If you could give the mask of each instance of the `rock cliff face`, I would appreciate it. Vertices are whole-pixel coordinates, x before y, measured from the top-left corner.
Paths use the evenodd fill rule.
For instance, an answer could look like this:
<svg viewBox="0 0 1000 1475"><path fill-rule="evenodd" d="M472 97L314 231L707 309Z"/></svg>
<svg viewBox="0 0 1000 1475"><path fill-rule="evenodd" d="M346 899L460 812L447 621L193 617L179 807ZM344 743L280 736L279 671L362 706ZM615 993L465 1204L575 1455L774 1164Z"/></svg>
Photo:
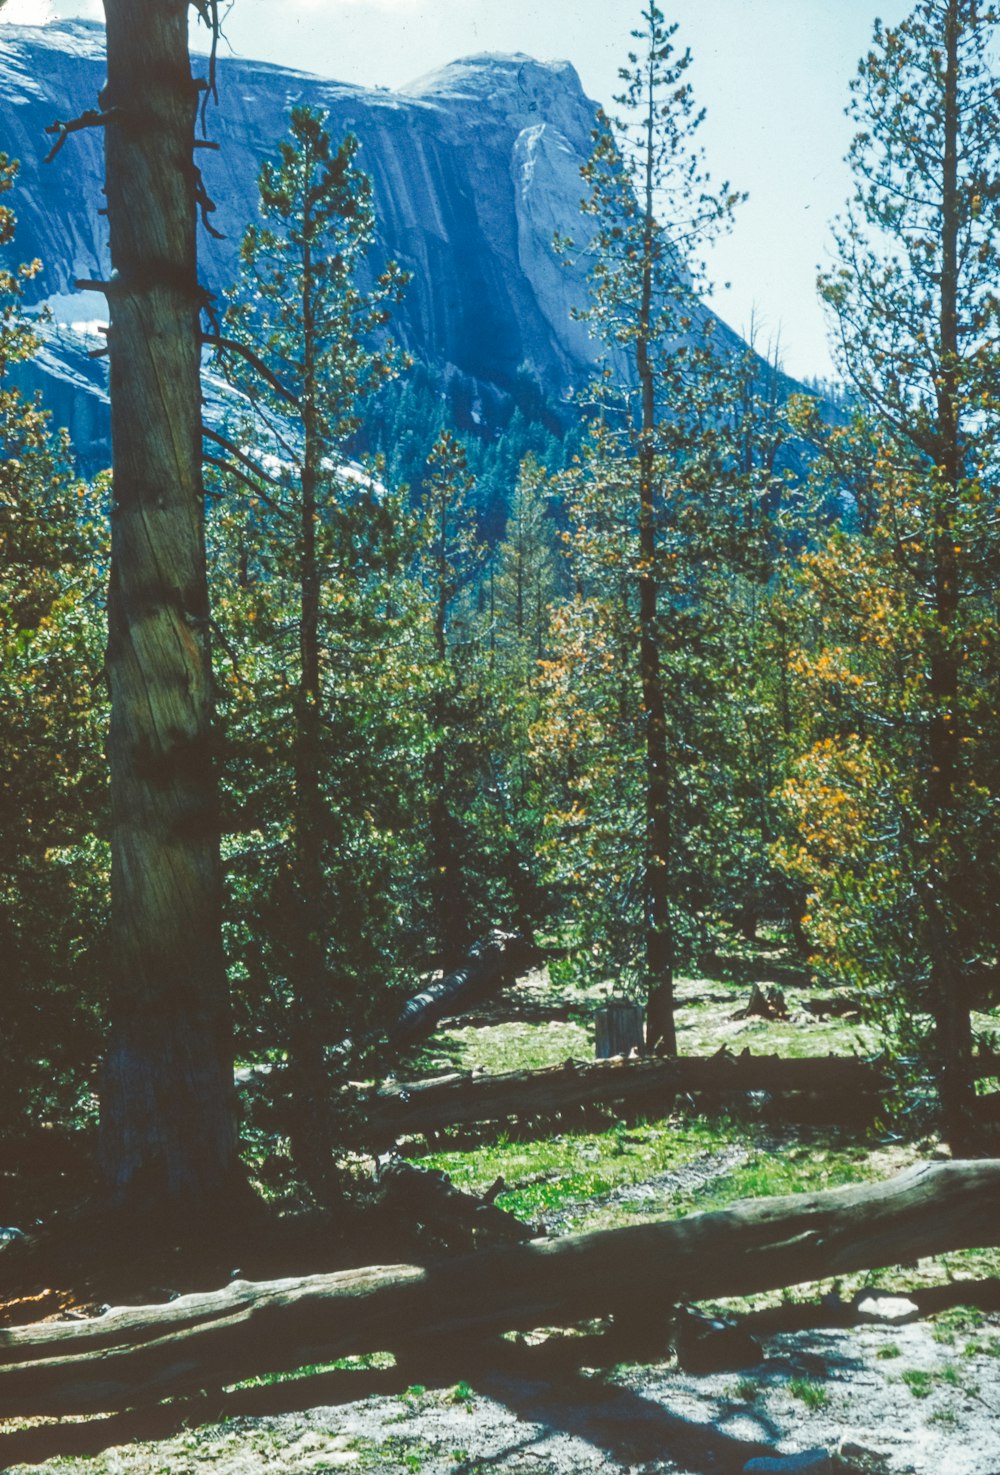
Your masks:
<svg viewBox="0 0 1000 1475"><path fill-rule="evenodd" d="M256 210L256 177L261 159L274 153L293 103L304 102L327 110L335 138L352 130L363 144L359 161L373 178L380 227L372 267L392 256L412 273L412 283L392 327L396 337L426 361L504 390L527 365L553 395L563 394L591 368L599 350L569 311L585 302L584 266L568 267L555 258L551 242L556 228L580 234L581 165L590 151L595 105L584 96L574 69L566 62L541 63L523 55L478 55L455 63L396 92L351 87L262 63L220 58L218 107L209 106L209 131L221 149L198 154L223 241L202 237L202 272L208 286L220 291L234 279L237 242ZM46 125L95 106L104 75L102 27L86 22L61 22L42 27L0 26L0 149L20 159L18 257L44 260L37 296L48 299L63 329L54 336L41 372L61 379L57 397L61 417L88 418L74 400L100 383L99 373L81 352L102 314L103 298L76 295L73 281L106 275L106 233L100 211L103 178L102 137L93 129L75 133L52 162L44 165Z"/></svg>

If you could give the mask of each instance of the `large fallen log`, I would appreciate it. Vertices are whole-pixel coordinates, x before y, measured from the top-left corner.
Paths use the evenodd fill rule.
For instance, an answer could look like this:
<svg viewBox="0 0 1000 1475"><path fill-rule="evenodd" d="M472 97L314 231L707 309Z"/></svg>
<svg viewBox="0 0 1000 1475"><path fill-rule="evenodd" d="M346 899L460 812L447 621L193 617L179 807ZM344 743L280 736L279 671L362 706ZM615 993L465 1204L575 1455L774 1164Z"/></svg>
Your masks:
<svg viewBox="0 0 1000 1475"><path fill-rule="evenodd" d="M328 1062L336 1067L373 1048L378 1056L391 1058L431 1035L443 1018L461 1013L495 995L538 959L538 951L523 935L495 929L470 947L459 967L406 1000L396 1017L382 1031L374 1031L357 1040L348 1037L328 1049Z"/></svg>
<svg viewBox="0 0 1000 1475"><path fill-rule="evenodd" d="M851 1057L787 1058L720 1053L711 1057L669 1057L617 1058L585 1063L567 1061L564 1065L495 1075L454 1073L413 1083L387 1082L373 1089L344 1097L356 1110L357 1131L367 1144L383 1147L406 1135L422 1134L440 1129L510 1118L551 1117L578 1107L618 1102L669 1103L678 1094L719 1094L759 1091L776 1093L801 1092L834 1094L857 1104L873 1098L886 1086L884 1075L875 1064Z"/></svg>
<svg viewBox="0 0 1000 1475"><path fill-rule="evenodd" d="M1000 1244L1000 1160L921 1165L888 1182L855 1185L814 1194L740 1202L723 1211L667 1222L537 1241L426 1265L395 1265L258 1284L235 1282L217 1293L188 1295L165 1305L114 1310L88 1323L52 1324L0 1331L0 1417L111 1411L356 1353L409 1349L433 1339L479 1338L507 1330L571 1324L582 1319L641 1308L646 1317L676 1303L754 1293L972 1247Z"/></svg>

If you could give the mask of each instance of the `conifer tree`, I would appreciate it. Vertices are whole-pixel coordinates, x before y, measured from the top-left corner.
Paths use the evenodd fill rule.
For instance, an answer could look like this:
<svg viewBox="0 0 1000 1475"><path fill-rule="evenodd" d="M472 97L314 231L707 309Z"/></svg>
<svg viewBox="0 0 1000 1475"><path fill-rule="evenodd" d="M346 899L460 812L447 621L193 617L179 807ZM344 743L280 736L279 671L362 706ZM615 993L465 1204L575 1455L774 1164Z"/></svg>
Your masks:
<svg viewBox="0 0 1000 1475"><path fill-rule="evenodd" d="M470 720L476 698L469 685L470 670L478 645L472 609L468 602L471 583L481 568L485 551L478 537L472 497L475 485L462 445L447 429L440 434L431 451L423 497L425 576L429 601L436 680L430 704L430 724L435 737L428 758L428 859L430 868L432 917L440 964L445 970L456 965L472 939L473 915L466 861L469 835L465 819L476 785L476 758Z"/></svg>
<svg viewBox="0 0 1000 1475"><path fill-rule="evenodd" d="M715 349L716 322L696 300L701 278L700 252L709 238L726 226L737 198L726 186L715 192L704 173L697 136L702 117L687 76L692 56L675 45L677 25L667 25L655 0L649 0L634 36L638 44L623 70L622 120L599 118L594 153L583 174L591 192L583 207L594 227L590 241L592 304L585 316L608 345L612 374L636 387L606 408L605 424L590 444L595 486L603 478L631 503L631 581L634 587L639 709L643 738L642 980L648 1003L647 1038L673 1054L677 1048L672 1006L675 947L672 895L677 841L672 824L678 795L670 751L663 657L664 632L672 604L664 588L665 574L676 554L663 547L666 508L675 528L677 516L704 519L726 457L720 439L720 397L725 397L723 355Z"/></svg>
<svg viewBox="0 0 1000 1475"><path fill-rule="evenodd" d="M811 829L823 790L844 793L843 816L866 808L882 817L872 828L833 827L859 884L853 904L827 907L819 921L841 956L866 955L875 978L895 970L910 1012L932 1016L942 1115L957 1151L970 1140L973 1105L970 1010L975 978L995 964L1000 925L996 823L996 743L984 693L995 684L1000 658L995 598L1000 546L993 505L1000 432L1000 99L990 52L997 35L997 11L978 0L920 0L899 26L876 25L873 42L852 84L850 112L859 127L848 156L857 182L854 197L837 231L840 264L819 281L833 318L842 366L868 423L827 437L827 463L834 471L850 435L871 446L869 481L853 502L858 535L835 538L808 563L807 578L827 609L831 639L803 658L803 670L839 702L803 769L794 800ZM861 873L883 878L879 904ZM883 953L890 936L900 943L894 966Z"/></svg>
<svg viewBox="0 0 1000 1475"><path fill-rule="evenodd" d="M34 357L41 341L22 309L23 285L41 266L37 261L17 268L0 267L0 815L0 956L3 960L5 1016L0 1049L0 1133L13 1135L38 1118L81 1112L100 1046L98 981L107 967L107 799L104 766L103 634L100 607L106 560L99 505L104 487L90 488L74 477L66 439L55 436L38 401L25 398L14 382L17 366ZM0 153L0 253L13 244L15 213L3 200L15 183L16 165Z"/></svg>
<svg viewBox="0 0 1000 1475"><path fill-rule="evenodd" d="M250 494L238 498L242 559L223 601L236 654L235 694L271 689L271 751L276 763L290 763L292 803L283 820L292 842L274 920L283 943L291 1025L288 1039L296 1082L296 1156L314 1185L324 1178L324 1050L351 1021L352 991L341 966L348 934L365 952L355 907L350 920L336 914L347 902L334 854L345 827L345 784L357 795L369 763L345 780L350 724L344 717L360 695L359 672L372 624L389 622L386 592L370 586L379 563L401 558L401 509L371 473L349 466L343 444L359 425L360 404L394 373L399 359L391 345L372 346L405 282L392 264L366 288L359 283L375 233L370 179L355 165L358 142L350 136L335 148L321 114L298 105L276 162L264 162L259 177L261 223L249 226L240 248L241 272L217 347L228 382L243 395L247 412L232 441L217 435L230 459L214 457L230 484ZM375 721L370 670L365 721ZM249 615L250 630L232 625L239 609ZM343 642L350 642L353 661L341 659ZM332 738L341 732L339 761ZM233 524L234 504L224 519Z"/></svg>

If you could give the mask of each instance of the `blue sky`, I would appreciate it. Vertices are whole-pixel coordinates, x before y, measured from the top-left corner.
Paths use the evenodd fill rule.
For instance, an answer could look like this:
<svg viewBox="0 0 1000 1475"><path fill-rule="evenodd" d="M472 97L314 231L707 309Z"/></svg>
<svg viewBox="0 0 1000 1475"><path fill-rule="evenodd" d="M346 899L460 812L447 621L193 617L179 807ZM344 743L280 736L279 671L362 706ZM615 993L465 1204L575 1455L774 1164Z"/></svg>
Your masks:
<svg viewBox="0 0 1000 1475"><path fill-rule="evenodd" d="M731 236L717 247L708 265L718 284L712 304L737 329L745 332L754 318L759 349L778 341L785 369L798 376L833 374L823 316L815 295L816 269L829 261L830 222L849 196L850 180L842 161L852 132L843 114L849 80L870 39L876 14L891 24L910 10L908 0L660 0L668 18L679 22L679 37L695 54L691 80L707 112L703 142L711 175L749 193ZM574 63L590 96L610 105L641 7L639 0L233 0L224 27L233 51L360 84L398 86L459 56L483 50L522 51L543 58L566 58ZM103 16L99 0L7 0L3 20L32 22L53 15Z"/></svg>

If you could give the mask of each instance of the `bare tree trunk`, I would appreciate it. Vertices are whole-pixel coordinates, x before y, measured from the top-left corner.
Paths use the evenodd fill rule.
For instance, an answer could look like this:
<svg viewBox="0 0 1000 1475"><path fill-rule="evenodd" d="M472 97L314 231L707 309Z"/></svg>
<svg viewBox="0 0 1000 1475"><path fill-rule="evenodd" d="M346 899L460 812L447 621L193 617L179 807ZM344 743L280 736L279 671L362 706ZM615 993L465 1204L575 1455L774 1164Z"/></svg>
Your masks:
<svg viewBox="0 0 1000 1475"><path fill-rule="evenodd" d="M108 209L113 279L109 286L113 489L108 665L111 696L112 891L113 965L110 1042L103 1073L99 1161L113 1204L147 1209L162 1201L190 1206L216 1200L235 1180L237 1159L232 1101L232 1049L221 931L221 878L216 784L212 756L212 704L201 470L201 428L194 132L198 88L189 71L186 0L106 0L108 81L101 103L116 116L105 128Z"/></svg>

